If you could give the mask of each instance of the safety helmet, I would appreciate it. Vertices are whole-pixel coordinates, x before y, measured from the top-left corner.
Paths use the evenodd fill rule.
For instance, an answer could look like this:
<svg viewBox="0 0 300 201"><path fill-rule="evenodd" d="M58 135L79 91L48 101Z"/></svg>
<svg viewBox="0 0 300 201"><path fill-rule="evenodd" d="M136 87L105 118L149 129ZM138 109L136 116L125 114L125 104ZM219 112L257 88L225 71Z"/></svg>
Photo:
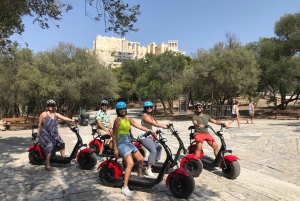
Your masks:
<svg viewBox="0 0 300 201"><path fill-rule="evenodd" d="M123 108L127 108L127 107L126 103L121 101L120 103L119 101L116 105L116 108L117 110Z"/></svg>
<svg viewBox="0 0 300 201"><path fill-rule="evenodd" d="M104 99L105 100L103 100L99 103L102 105L108 105L108 101Z"/></svg>
<svg viewBox="0 0 300 201"><path fill-rule="evenodd" d="M55 107L56 104L54 100L50 99L46 102L47 107L49 105L54 105Z"/></svg>
<svg viewBox="0 0 300 201"><path fill-rule="evenodd" d="M144 108L148 106L153 107L153 103L150 101L146 101L144 104Z"/></svg>
<svg viewBox="0 0 300 201"><path fill-rule="evenodd" d="M199 106L203 107L202 103L197 102L197 103L194 104L194 107L195 109Z"/></svg>

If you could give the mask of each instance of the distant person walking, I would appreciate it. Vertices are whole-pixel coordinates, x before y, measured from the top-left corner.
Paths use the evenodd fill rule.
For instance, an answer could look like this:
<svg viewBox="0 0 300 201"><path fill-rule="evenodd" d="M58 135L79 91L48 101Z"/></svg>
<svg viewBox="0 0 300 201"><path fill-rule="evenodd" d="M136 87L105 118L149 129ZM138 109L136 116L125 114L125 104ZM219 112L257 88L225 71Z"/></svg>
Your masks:
<svg viewBox="0 0 300 201"><path fill-rule="evenodd" d="M235 104L232 108L231 117L230 123L229 121L228 124L226 124L227 129L233 121L236 120L237 120L238 126L239 129L240 127L240 117L239 110L238 105L239 107L239 100L238 102L236 99Z"/></svg>
<svg viewBox="0 0 300 201"><path fill-rule="evenodd" d="M254 124L254 115L255 111L254 106L254 102L252 99L249 104L249 109L248 107L251 122L251 124ZM249 125L249 117L246 121Z"/></svg>

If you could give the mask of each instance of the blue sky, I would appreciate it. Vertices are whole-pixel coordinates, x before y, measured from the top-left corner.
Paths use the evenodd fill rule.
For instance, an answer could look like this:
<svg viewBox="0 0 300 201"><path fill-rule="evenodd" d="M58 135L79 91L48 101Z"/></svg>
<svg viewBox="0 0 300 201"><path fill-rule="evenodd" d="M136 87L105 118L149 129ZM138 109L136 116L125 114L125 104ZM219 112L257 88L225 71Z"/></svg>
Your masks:
<svg viewBox="0 0 300 201"><path fill-rule="evenodd" d="M284 14L300 12L300 0L123 0L131 5L140 4L141 13L135 26L140 29L138 32L129 32L125 37L128 41L139 42L142 47L154 41L157 45L161 42L167 43L168 40L178 40L179 51L185 51L188 56L195 52L199 49L209 49L216 43L220 41L225 41L225 33L228 32L236 34L239 40L243 45L249 42L258 41L260 37L274 37L274 23L280 19ZM62 20L50 23L50 29L41 29L38 24L32 24L33 19L28 17L24 17L25 31L21 36L17 35L10 38L16 40L25 48L25 42L29 43L29 48L35 52L44 51L54 46L57 46L59 42L67 42L79 47L91 49L96 35L120 37L112 32L104 32L105 27L103 22L95 22L85 15L85 7L84 0L74 0L69 2L75 7L70 11L64 14ZM60 28L56 28L55 24L59 24Z"/></svg>

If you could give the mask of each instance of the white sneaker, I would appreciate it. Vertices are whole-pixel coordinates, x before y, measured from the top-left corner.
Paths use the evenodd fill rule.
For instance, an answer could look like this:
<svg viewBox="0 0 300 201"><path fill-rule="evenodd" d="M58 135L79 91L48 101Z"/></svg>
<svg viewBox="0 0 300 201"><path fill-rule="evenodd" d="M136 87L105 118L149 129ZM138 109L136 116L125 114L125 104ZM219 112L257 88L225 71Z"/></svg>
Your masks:
<svg viewBox="0 0 300 201"><path fill-rule="evenodd" d="M153 177L156 175L153 174L151 169L148 169L144 171L146 172L144 173L148 176Z"/></svg>
<svg viewBox="0 0 300 201"><path fill-rule="evenodd" d="M132 197L133 195L131 191L129 190L128 186L125 188L122 187L122 191L121 189L122 194L126 195L127 196Z"/></svg>

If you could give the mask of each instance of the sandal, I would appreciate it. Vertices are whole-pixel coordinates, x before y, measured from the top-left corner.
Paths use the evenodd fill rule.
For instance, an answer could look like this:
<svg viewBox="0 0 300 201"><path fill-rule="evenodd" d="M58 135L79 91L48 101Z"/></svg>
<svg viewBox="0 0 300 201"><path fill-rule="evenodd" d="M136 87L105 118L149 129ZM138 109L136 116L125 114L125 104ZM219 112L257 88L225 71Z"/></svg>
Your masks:
<svg viewBox="0 0 300 201"><path fill-rule="evenodd" d="M44 170L50 171L54 170L49 166L48 166L44 168L46 169Z"/></svg>

